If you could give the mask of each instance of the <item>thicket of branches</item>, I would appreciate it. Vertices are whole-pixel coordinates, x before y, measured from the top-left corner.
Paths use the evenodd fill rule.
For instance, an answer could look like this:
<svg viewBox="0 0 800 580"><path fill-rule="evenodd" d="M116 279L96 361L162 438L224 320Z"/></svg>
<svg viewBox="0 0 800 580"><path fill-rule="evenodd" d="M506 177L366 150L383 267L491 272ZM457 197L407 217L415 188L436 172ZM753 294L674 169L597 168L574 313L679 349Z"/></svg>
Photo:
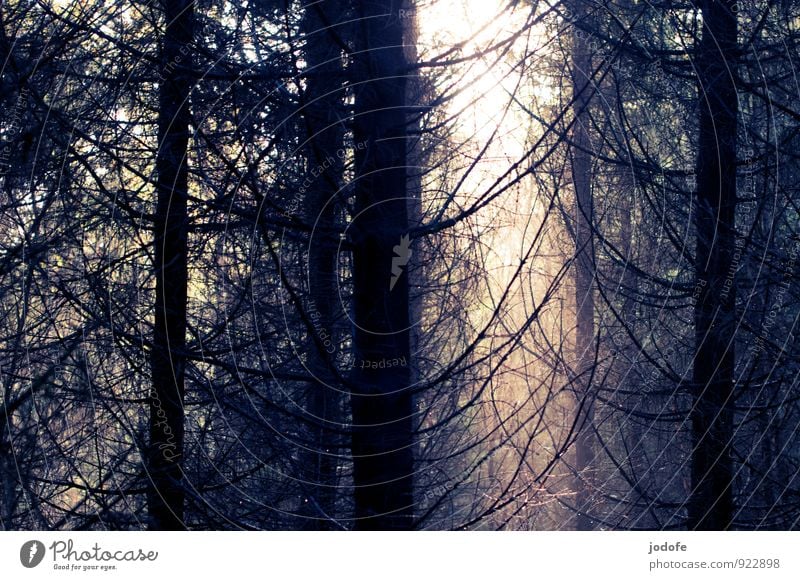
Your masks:
<svg viewBox="0 0 800 580"><path fill-rule="evenodd" d="M212 0L16 0L0 5L0 173L0 527L6 529L796 529L800 520L800 427L797 263L800 246L800 96L794 66L800 56L800 6L769 0L675 2L536 0L499 2L496 17L462 38L429 22L440 0L260 0L241 3Z"/></svg>

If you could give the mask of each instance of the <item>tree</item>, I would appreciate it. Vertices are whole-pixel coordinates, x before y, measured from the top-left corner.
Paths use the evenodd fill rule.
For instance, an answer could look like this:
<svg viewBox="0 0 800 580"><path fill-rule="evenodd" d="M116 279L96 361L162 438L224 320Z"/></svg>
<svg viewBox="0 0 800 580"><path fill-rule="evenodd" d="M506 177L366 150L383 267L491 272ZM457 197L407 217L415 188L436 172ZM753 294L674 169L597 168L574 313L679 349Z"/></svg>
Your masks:
<svg viewBox="0 0 800 580"><path fill-rule="evenodd" d="M574 118L572 144L570 151L572 180L575 194L574 223L575 251L575 293L576 315L575 351L576 417L577 432L575 446L575 465L577 488L575 504L577 509L576 526L577 530L591 530L595 526L588 512L591 508L592 471L594 462L593 435L594 400L590 388L593 369L595 337L593 283L595 266L592 235L594 218L592 194L592 144L589 130L590 122L590 107L594 90L592 57L586 32L574 28L571 73ZM581 0L571 3L575 17L581 19L588 17Z"/></svg>
<svg viewBox="0 0 800 580"><path fill-rule="evenodd" d="M355 152L355 214L349 229L353 247L354 372L352 378L352 450L356 529L408 529L412 526L413 507L412 398L409 382L409 365L413 364L409 346L409 286L405 269L412 251L408 228L406 184L407 116L405 99L407 67L403 47L403 24L400 14L401 2L397 0L378 2L357 0L355 14L358 19L353 85L355 100L354 130Z"/></svg>
<svg viewBox="0 0 800 580"><path fill-rule="evenodd" d="M308 398L308 418L314 425L312 442L313 452L309 473L310 501L308 505L314 528L331 529L330 520L335 520L339 456L343 450L337 427L342 421L342 393L344 389L336 365L340 342L342 316L339 283L339 235L343 203L345 135L344 78L342 51L344 43L342 26L336 26L346 9L346 4L338 1L314 2L305 5L302 28L305 37L306 81L301 104L301 114L305 132L305 156L309 175L306 188L305 221L311 225L307 248L307 268L310 324L307 367L310 376Z"/></svg>
<svg viewBox="0 0 800 580"><path fill-rule="evenodd" d="M725 293L723 286L731 268L735 236L737 131L738 99L734 75L737 45L736 3L730 0L723 2L709 1L702 4L703 30L697 56L700 114L697 168L696 247L695 261L696 283L702 286L695 308L695 350L692 379L694 402L692 410L692 491L688 503L690 529L727 530L733 523L733 486L731 456L734 424L732 412L735 362L735 288Z"/></svg>
<svg viewBox="0 0 800 580"><path fill-rule="evenodd" d="M151 351L152 389L150 395L150 436L147 453L147 464L150 480L148 499L151 529L168 530L184 529L186 525L184 514L185 492L183 485L184 431L184 395L185 391L188 265L188 151L190 114L189 110L192 81L191 54L194 31L194 0L164 0L165 29L161 56L162 70L159 91L157 171L156 191L157 204L153 228L153 255L156 277L155 316L153 342Z"/></svg>

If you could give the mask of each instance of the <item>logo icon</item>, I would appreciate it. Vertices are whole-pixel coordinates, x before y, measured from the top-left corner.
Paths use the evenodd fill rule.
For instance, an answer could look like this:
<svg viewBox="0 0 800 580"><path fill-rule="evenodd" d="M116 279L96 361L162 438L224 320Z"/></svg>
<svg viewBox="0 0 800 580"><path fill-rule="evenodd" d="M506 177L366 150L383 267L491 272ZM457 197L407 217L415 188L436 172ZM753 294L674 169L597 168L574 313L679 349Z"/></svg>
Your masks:
<svg viewBox="0 0 800 580"><path fill-rule="evenodd" d="M27 568L33 568L41 563L45 555L45 547L43 543L37 540L30 540L23 544L20 550L20 560L23 566Z"/></svg>
<svg viewBox="0 0 800 580"><path fill-rule="evenodd" d="M410 239L408 234L401 236L399 244L393 247L395 255L392 259L392 266L391 277L389 287L390 291L392 290L402 274L403 270L403 267L407 265L411 256L410 243Z"/></svg>

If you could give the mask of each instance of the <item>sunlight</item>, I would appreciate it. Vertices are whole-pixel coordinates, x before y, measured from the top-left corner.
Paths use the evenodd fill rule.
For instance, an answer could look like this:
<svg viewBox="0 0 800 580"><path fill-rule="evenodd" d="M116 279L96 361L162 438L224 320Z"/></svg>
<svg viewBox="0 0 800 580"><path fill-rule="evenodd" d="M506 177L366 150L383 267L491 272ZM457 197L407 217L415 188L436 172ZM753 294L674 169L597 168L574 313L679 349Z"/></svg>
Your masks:
<svg viewBox="0 0 800 580"><path fill-rule="evenodd" d="M421 6L418 17L420 53L423 62L443 52L441 47L461 46L451 59L488 52L485 56L469 60L463 67L463 77L448 108L454 114L460 114L460 128L462 136L472 138L478 143L494 142L489 157L509 159L519 155L526 137L527 122L515 113L515 108L505 114L509 101L509 94L514 93L517 79L510 69L509 63L503 60L496 61L495 52L486 50L491 45L510 36L523 18L520 12L513 13L502 10L505 3L499 0L463 2L456 0L436 0ZM501 139L491 139L496 130Z"/></svg>

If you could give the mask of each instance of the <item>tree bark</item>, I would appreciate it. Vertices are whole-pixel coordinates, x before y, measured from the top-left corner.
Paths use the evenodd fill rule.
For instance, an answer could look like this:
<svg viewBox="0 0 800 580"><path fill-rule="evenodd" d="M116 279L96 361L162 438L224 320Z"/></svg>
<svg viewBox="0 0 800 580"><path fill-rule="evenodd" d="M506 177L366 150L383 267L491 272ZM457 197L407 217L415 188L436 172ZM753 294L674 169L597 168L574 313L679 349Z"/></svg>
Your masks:
<svg viewBox="0 0 800 580"><path fill-rule="evenodd" d="M412 397L409 391L409 288L406 270L410 256L406 191L407 113L405 106L407 69L403 47L402 2L397 0L370 1L357 0L358 32L354 82L355 100L354 132L356 173L355 178L356 212L352 222L355 347L355 363L351 396L353 427L352 444L356 529L410 529L413 521L412 477L413 472Z"/></svg>
<svg viewBox="0 0 800 580"><path fill-rule="evenodd" d="M595 460L593 427L594 407L590 381L591 368L594 358L594 298L593 294L594 258L592 237L593 207L591 187L592 169L589 104L595 88L591 83L592 56L586 34L576 28L574 32L571 71L573 94L574 125L572 138L571 157L572 175L575 198L575 241L576 247L575 274L576 325L575 356L577 407L576 419L577 429L575 446L576 492L576 530L590 530L594 528L593 521L588 512L591 507L592 469ZM572 3L574 15L583 15L585 11L581 0Z"/></svg>
<svg viewBox="0 0 800 580"><path fill-rule="evenodd" d="M723 287L731 266L735 240L737 101L736 87L732 74L737 39L736 0L702 0L703 31L697 56L700 113L697 170L696 247L695 270L697 287L701 289L695 308L695 356L693 370L693 405L691 416L693 447L691 458L692 489L688 504L688 528L702 530L727 530L733 522L731 443L733 432L732 394L735 357L734 347L735 287L725 294Z"/></svg>
<svg viewBox="0 0 800 580"><path fill-rule="evenodd" d="M338 456L342 444L330 428L341 421L339 410L343 385L339 384L335 367L338 345L337 320L341 315L338 280L338 236L335 232L341 208L338 198L343 174L342 152L344 145L344 132L340 115L343 109L343 75L341 49L334 36L341 32L331 24L339 18L344 7L339 0L309 0L305 5L302 29L306 39L304 52L307 65L306 89L303 95L303 116L308 144L305 155L307 166L306 179L310 179L306 197L306 220L313 227L308 247L308 280L314 326L308 348L308 370L311 375L307 397L307 411L314 426L312 464L308 472L311 501L306 504L309 521L304 527L321 530L332 529L335 518ZM331 338L328 346L314 339L322 332Z"/></svg>
<svg viewBox="0 0 800 580"><path fill-rule="evenodd" d="M156 530L185 530L184 511L183 459L184 453L184 413L185 337L187 322L187 196L188 174L187 162L190 114L188 100L191 88L190 65L190 46L193 38L194 16L192 0L163 0L166 23L159 76L158 147L156 162L157 180L156 187L157 203L154 225L154 266L156 279L155 322L151 357L152 385L150 396L150 441L147 449L149 527Z"/></svg>

